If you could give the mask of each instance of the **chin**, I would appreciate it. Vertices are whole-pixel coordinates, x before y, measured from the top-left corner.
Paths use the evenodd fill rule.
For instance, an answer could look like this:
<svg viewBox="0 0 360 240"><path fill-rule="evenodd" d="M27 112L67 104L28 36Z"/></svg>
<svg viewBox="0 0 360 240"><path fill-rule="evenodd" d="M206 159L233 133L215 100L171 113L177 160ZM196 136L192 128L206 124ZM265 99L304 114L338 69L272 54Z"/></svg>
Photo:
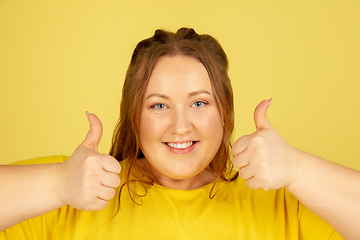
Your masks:
<svg viewBox="0 0 360 240"><path fill-rule="evenodd" d="M169 173L169 176L170 178L182 180L191 178L196 176L200 174L203 170L197 170L189 171L189 169L185 170L187 171L173 171Z"/></svg>

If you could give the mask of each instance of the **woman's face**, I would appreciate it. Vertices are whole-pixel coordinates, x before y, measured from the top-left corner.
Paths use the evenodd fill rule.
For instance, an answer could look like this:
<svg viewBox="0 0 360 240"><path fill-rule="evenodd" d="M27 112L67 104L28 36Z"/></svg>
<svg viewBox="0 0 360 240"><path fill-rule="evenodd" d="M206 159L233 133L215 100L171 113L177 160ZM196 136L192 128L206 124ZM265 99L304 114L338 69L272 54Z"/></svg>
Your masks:
<svg viewBox="0 0 360 240"><path fill-rule="evenodd" d="M223 131L223 123L207 71L201 62L193 58L184 56L178 56L172 57L166 56L160 58L154 68L143 96L140 123L140 146L147 160L150 164L151 171L159 182L165 181L180 184L180 182L195 179L199 176L204 175L204 171L216 154L222 141Z"/></svg>

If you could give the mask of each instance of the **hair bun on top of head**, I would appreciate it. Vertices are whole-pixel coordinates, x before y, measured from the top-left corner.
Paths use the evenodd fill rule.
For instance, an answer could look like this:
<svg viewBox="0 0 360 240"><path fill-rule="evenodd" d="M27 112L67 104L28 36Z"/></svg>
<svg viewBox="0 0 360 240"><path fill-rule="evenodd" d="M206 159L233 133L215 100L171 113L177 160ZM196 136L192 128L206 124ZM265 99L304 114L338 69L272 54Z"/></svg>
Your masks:
<svg viewBox="0 0 360 240"><path fill-rule="evenodd" d="M181 50L177 47L182 46L184 50L189 44L198 49L202 48L204 53L206 52L213 57L224 66L227 71L228 61L226 54L222 48L219 42L213 37L209 35L205 34L199 34L192 28L183 27L174 32L169 31L162 29L157 29L154 34L154 35L139 42L134 50L131 60L132 63L139 61L139 58L142 58L144 53L151 49L166 46L172 49L176 52L179 50L183 53L185 52Z"/></svg>
<svg viewBox="0 0 360 240"><path fill-rule="evenodd" d="M194 29L190 28L180 28L176 33L180 39L193 39L199 37L200 37L200 35L196 33Z"/></svg>
<svg viewBox="0 0 360 240"><path fill-rule="evenodd" d="M179 30L175 33L171 32L161 29L157 29L154 34L150 39L151 39L153 43L164 44L168 42L169 40L174 39L180 40L183 39L192 39L200 37L200 35L196 33L194 29L190 28L186 28L185 27L178 29Z"/></svg>

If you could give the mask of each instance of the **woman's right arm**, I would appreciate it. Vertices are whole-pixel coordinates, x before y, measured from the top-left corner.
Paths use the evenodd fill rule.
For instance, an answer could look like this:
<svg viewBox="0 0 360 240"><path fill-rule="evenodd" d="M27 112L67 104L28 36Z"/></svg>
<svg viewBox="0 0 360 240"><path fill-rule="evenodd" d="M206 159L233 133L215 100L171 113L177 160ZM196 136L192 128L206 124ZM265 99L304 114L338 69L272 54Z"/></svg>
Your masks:
<svg viewBox="0 0 360 240"><path fill-rule="evenodd" d="M0 231L12 226L23 221L43 214L61 207L65 205L61 200L56 190L56 186L58 181L58 168L60 167L60 163L55 163L53 164L16 165L0 166L0 219Z"/></svg>
<svg viewBox="0 0 360 240"><path fill-rule="evenodd" d="M100 210L106 207L109 200L115 196L115 190L120 184L120 179L118 175L121 169L120 165L116 159L108 155L100 154L97 149L99 143L102 135L102 125L99 119L93 114L87 114L90 124L90 129L85 139L74 152L69 159L61 163L45 164L23 165L0 165L0 232L23 221L43 214L66 205L85 211Z"/></svg>

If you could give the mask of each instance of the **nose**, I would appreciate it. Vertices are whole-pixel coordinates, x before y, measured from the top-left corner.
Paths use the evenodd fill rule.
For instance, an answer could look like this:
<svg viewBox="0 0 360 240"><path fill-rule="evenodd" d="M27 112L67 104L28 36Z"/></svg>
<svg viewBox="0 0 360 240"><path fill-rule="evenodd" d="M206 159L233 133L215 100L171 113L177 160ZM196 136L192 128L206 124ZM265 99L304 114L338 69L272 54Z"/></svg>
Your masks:
<svg viewBox="0 0 360 240"><path fill-rule="evenodd" d="M192 120L191 122L190 117L186 110L177 110L172 113L171 126L171 132L174 134L183 135L192 131L193 127Z"/></svg>

